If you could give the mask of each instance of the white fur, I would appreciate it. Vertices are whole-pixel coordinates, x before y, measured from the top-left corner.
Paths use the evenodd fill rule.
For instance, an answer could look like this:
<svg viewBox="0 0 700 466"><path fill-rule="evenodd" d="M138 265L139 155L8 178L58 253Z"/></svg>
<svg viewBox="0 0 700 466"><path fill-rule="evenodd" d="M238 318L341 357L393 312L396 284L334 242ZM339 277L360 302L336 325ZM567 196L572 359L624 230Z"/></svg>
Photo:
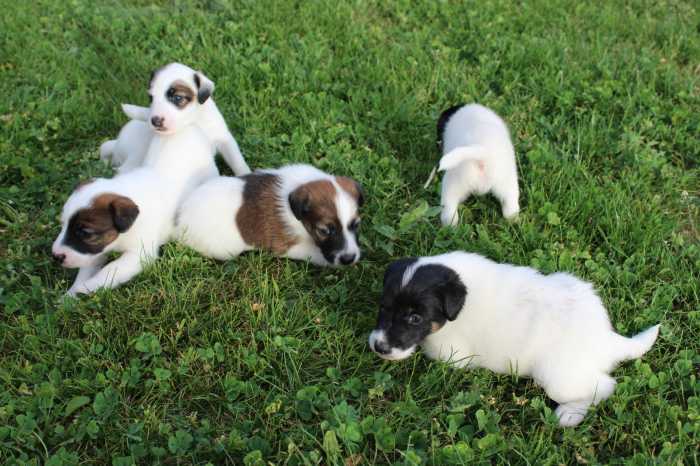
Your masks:
<svg viewBox="0 0 700 466"><path fill-rule="evenodd" d="M566 273L556 273L546 276L531 268L496 263L476 254L454 252L447 254L419 259L417 266L434 263L447 266L456 272L467 289L466 301L457 318L426 338L421 345L427 355L435 359L448 360L458 367L484 367L499 373L515 373L533 378L559 406L556 411L562 426L572 426L581 422L589 406L606 399L613 393L616 381L608 374L622 361L641 357L652 345L658 336L659 324L631 338L623 337L614 331L606 310L591 284Z"/></svg>
<svg viewBox="0 0 700 466"><path fill-rule="evenodd" d="M62 217L62 230L53 245L52 252L56 255L65 255L64 267L80 267L77 277L67 294L90 293L101 287L115 287L129 280L139 273L145 264L158 258L159 247L165 243L173 232L175 212L178 206L191 191L206 180L218 176L218 171L214 162L214 151L207 136L196 125L190 125L172 134L153 134L143 166L119 175L111 179L101 179L81 187L73 193L64 206ZM68 222L76 211L90 206L92 199L102 193L115 193L131 198L140 210L134 224L98 255L82 254L63 244ZM123 253L120 257L103 267L108 253L113 251Z"/></svg>
<svg viewBox="0 0 700 466"><path fill-rule="evenodd" d="M179 63L172 63L158 71L149 90L153 100L149 108L126 104L122 105L123 112L131 119L122 129L117 139L104 142L100 148L100 157L118 167L119 173L124 173L142 165L151 139L154 133L154 128L150 123L153 116L164 117L166 129L165 133L173 133L193 123L200 127L237 176L241 176L251 172L241 153L238 145L219 110L211 96L202 104L197 103L197 98L183 109L178 109L166 99L165 94L172 83L179 80L189 84L193 89L197 89L194 79L195 72L199 77L201 86L210 86L213 92L214 83L201 73Z"/></svg>
<svg viewBox="0 0 700 466"><path fill-rule="evenodd" d="M346 228L356 215L358 207L356 201L336 183L335 177L308 165L287 165L278 169L261 170L258 172L278 175L282 184L278 191L281 202L278 207L289 233L300 241L288 250L284 256L295 259L308 260L319 265L338 265L338 257L342 254L355 254L355 261L359 260L361 252L354 235ZM235 221L236 215L243 202L244 180L233 177L219 177L205 183L194 191L183 203L179 210L177 218L177 233L179 240L206 256L221 260L229 259L254 248L243 240ZM336 206L345 238L345 249L337 256L335 264L329 264L303 225L294 215L287 201L289 194L301 185L313 181L325 179L331 181L336 189Z"/></svg>
<svg viewBox="0 0 700 466"><path fill-rule="evenodd" d="M478 104L470 104L463 107L453 114L446 124L443 136L443 156L440 160L438 170L445 171L442 184L441 204L443 208L441 218L443 225L456 225L458 221L458 205L472 194L483 194L490 192L496 196L501 203L503 215L507 219L514 219L519 212L519 193L516 164L514 150L507 127L503 120L491 110Z"/></svg>

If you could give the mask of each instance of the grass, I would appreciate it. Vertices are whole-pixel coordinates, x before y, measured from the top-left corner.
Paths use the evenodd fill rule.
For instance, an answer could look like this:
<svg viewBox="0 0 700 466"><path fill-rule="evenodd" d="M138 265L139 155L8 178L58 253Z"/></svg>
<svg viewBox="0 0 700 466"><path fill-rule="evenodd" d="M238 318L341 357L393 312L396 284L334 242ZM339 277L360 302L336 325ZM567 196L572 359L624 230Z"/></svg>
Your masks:
<svg viewBox="0 0 700 466"><path fill-rule="evenodd" d="M698 239L700 168L700 13L697 3L677 1L577 2L572 1L394 2L273 2L204 0L197 2L0 0L0 295L0 461L4 464L348 464L699 464L700 429L700 243ZM367 194L362 233L365 260L348 270L322 269L256 252L221 264L172 243L165 248L162 260L124 287L75 300L61 300L74 275L52 264L49 254L63 201L79 179L111 173L97 158L98 143L115 135L124 120L119 102L147 103L145 85L151 70L175 59L204 70L218 84L214 95L252 168L302 161L360 180ZM617 392L575 429L558 429L545 393L529 380L482 371L456 371L419 355L401 363L384 363L368 351L365 340L374 323L384 266L399 256L433 254L458 249L478 252L496 260L534 266L544 272L566 270L595 283L619 332L628 335L661 321L661 336L648 356L617 369ZM421 186L435 160L434 125L441 110L456 102L476 100L493 108L510 123L517 152L522 190L520 223L506 224L493 198L473 198L463 206L458 230L440 229L434 208L439 202L437 182L425 192Z"/></svg>

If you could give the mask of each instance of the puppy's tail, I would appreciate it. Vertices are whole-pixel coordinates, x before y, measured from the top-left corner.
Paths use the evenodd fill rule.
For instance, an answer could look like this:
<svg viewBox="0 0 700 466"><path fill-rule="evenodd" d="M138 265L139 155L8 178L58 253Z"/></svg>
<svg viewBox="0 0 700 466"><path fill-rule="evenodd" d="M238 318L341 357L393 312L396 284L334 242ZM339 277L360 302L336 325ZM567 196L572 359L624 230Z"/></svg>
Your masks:
<svg viewBox="0 0 700 466"><path fill-rule="evenodd" d="M471 145L469 146L461 146L454 149L443 156L440 160L438 166L438 171L443 171L451 169L468 160L478 160L483 158L484 154L484 148L479 145Z"/></svg>
<svg viewBox="0 0 700 466"><path fill-rule="evenodd" d="M148 114L149 110L147 107L143 107L130 104L122 104L121 107L126 116L133 120L144 121L148 121Z"/></svg>
<svg viewBox="0 0 700 466"><path fill-rule="evenodd" d="M102 143L99 150L100 154L100 159L106 163L109 163L113 155L116 144L116 140L110 140Z"/></svg>
<svg viewBox="0 0 700 466"><path fill-rule="evenodd" d="M618 347L617 358L618 361L622 361L639 358L651 348L658 336L660 324L658 324L630 338L621 336L616 334L616 343Z"/></svg>

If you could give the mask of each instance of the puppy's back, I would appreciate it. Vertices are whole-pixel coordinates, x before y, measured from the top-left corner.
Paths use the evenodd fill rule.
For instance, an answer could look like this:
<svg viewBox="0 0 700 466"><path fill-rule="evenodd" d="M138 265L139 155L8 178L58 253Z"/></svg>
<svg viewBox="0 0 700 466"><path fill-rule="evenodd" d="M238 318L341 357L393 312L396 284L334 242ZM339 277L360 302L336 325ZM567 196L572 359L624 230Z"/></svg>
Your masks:
<svg viewBox="0 0 700 466"><path fill-rule="evenodd" d="M194 190L183 202L176 215L176 235L180 241L207 256L222 260L229 258L245 249L245 245L238 231L235 221L236 215L242 204L243 200L244 180L233 177L217 177L206 182Z"/></svg>

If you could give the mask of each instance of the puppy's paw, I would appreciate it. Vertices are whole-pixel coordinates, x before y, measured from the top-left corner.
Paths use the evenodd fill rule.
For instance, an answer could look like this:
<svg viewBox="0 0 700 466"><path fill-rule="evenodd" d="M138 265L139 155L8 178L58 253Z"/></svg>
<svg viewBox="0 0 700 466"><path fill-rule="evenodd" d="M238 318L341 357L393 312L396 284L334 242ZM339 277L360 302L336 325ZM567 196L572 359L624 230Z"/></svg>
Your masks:
<svg viewBox="0 0 700 466"><path fill-rule="evenodd" d="M449 226L454 227L458 225L459 221L459 215L457 211L458 210L444 209L441 213L441 221L443 226Z"/></svg>
<svg viewBox="0 0 700 466"><path fill-rule="evenodd" d="M65 295L66 297L77 298L79 294L88 294L92 292L83 284L73 284L69 290L67 291Z"/></svg>
<svg viewBox="0 0 700 466"><path fill-rule="evenodd" d="M572 427L581 423L587 412L587 406L585 407L577 403L572 403L568 404L564 404L560 405L556 408L555 413L558 417L560 426L565 427Z"/></svg>
<svg viewBox="0 0 700 466"><path fill-rule="evenodd" d="M517 223L519 220L519 211L514 211L516 212L505 214L504 212L504 217L507 222L510 223Z"/></svg>

